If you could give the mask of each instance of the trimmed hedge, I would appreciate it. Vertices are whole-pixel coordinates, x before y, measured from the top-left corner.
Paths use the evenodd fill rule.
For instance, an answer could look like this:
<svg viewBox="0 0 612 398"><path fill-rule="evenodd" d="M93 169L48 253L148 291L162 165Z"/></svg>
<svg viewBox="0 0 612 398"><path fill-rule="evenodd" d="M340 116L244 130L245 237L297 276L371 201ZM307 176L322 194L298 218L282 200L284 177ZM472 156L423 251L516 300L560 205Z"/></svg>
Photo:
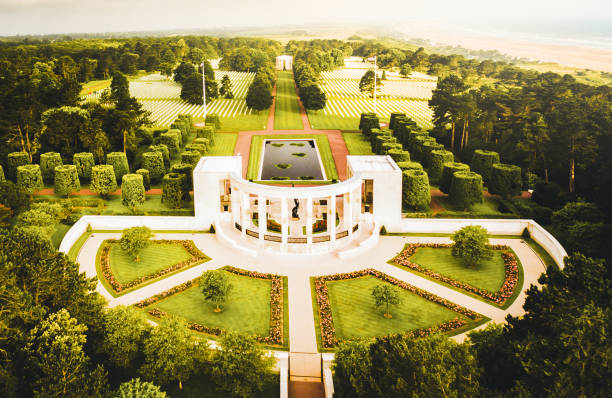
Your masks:
<svg viewBox="0 0 612 398"><path fill-rule="evenodd" d="M192 145L200 145L204 146L206 152L208 152L212 146L208 138L195 138Z"/></svg>
<svg viewBox="0 0 612 398"><path fill-rule="evenodd" d="M164 172L170 168L170 153L168 147L164 144L156 144L158 145L153 145L149 147L149 151L154 152L160 152L162 155L163 162Z"/></svg>
<svg viewBox="0 0 612 398"><path fill-rule="evenodd" d="M40 159L40 167L44 183L49 185L53 184L54 180L55 172L55 167L63 165L62 159L60 154L56 152L49 152L41 154Z"/></svg>
<svg viewBox="0 0 612 398"><path fill-rule="evenodd" d="M220 119L218 115L214 113L212 113L207 115L205 119L205 124L209 126L214 126L216 130L217 129L221 128L221 124Z"/></svg>
<svg viewBox="0 0 612 398"><path fill-rule="evenodd" d="M434 138L428 136L430 135L426 132L414 130L412 130L407 133L406 142L407 148L411 153L415 151L419 142L423 141L427 138ZM424 137L421 139L417 139L417 137Z"/></svg>
<svg viewBox="0 0 612 398"><path fill-rule="evenodd" d="M126 154L123 152L112 152L107 154L106 161L107 164L112 166L114 170L115 176L118 182L122 180L122 176L129 173L129 166Z"/></svg>
<svg viewBox="0 0 612 398"><path fill-rule="evenodd" d="M79 191L81 187L79 179L77 167L74 165L62 165L56 167L54 172L55 174L54 178L55 186L55 193L62 196L69 196L71 193Z"/></svg>
<svg viewBox="0 0 612 398"><path fill-rule="evenodd" d="M430 151L429 158L429 162L428 174L431 181L436 183L440 181L442 177L443 168L445 163L452 162L454 161L454 156L452 152L442 149Z"/></svg>
<svg viewBox="0 0 612 398"><path fill-rule="evenodd" d="M374 128L373 130L372 128L369 137L369 139L371 146L374 151L375 146L376 148L377 137L383 137L387 136L390 137L393 135L391 130L385 129Z"/></svg>
<svg viewBox="0 0 612 398"><path fill-rule="evenodd" d="M381 155L386 155L392 150L403 150L401 143L397 142L384 142L386 143L382 143L380 156Z"/></svg>
<svg viewBox="0 0 612 398"><path fill-rule="evenodd" d="M122 204L127 207L132 208L144 204L146 198L145 193L145 189L143 181L143 176L140 174L125 174L122 178L121 190L121 194Z"/></svg>
<svg viewBox="0 0 612 398"><path fill-rule="evenodd" d="M462 163L454 162L446 162L443 166L442 176L440 180L439 187L440 191L447 194L450 192L451 183L452 183L453 174L458 171L470 171L470 166L466 164Z"/></svg>
<svg viewBox="0 0 612 398"><path fill-rule="evenodd" d="M414 137L414 143L413 147L408 149L413 156L414 160L418 161L425 165L425 155L423 147L426 143L431 142L436 143L435 138L427 135L421 135ZM436 149L438 148L433 148Z"/></svg>
<svg viewBox="0 0 612 398"><path fill-rule="evenodd" d="M97 165L92 167L90 189L95 192L99 194L103 197L108 197L108 194L117 190L117 179L116 179L113 166L107 164L105 165Z"/></svg>
<svg viewBox="0 0 612 398"><path fill-rule="evenodd" d="M406 115L407 114L398 112L394 112L390 114L390 116L389 129L394 130L396 129L396 126L397 120L402 118L403 116L405 119Z"/></svg>
<svg viewBox="0 0 612 398"><path fill-rule="evenodd" d="M170 126L170 131L175 130L179 130L180 134L179 146L182 148L184 144L187 140L189 133L189 128L183 120L179 119L176 119Z"/></svg>
<svg viewBox="0 0 612 398"><path fill-rule="evenodd" d="M13 152L8 154L7 163L7 173L9 179L15 182L17 177L17 168L20 166L27 165L31 163L29 156L26 152Z"/></svg>
<svg viewBox="0 0 612 398"><path fill-rule="evenodd" d="M208 140L211 146L214 145L215 132L215 128L212 126L206 126L204 127L199 127L196 131L196 138L204 138Z"/></svg>
<svg viewBox="0 0 612 398"><path fill-rule="evenodd" d="M410 153L407 151L402 150L404 149L390 149L387 154L397 163L404 162L410 162Z"/></svg>
<svg viewBox="0 0 612 398"><path fill-rule="evenodd" d="M436 142L434 138L432 140L424 142L421 147L421 164L422 162L427 169L431 166L431 152L438 150L443 150L444 146Z"/></svg>
<svg viewBox="0 0 612 398"><path fill-rule="evenodd" d="M490 180L488 184L488 191L493 194L498 194L504 197L516 196L521 194L522 188L521 168L518 166L500 163L492 165Z"/></svg>
<svg viewBox="0 0 612 398"><path fill-rule="evenodd" d="M201 157L201 155L199 151L184 151L181 155L181 163L190 164L194 167L196 166Z"/></svg>
<svg viewBox="0 0 612 398"><path fill-rule="evenodd" d="M4 172L2 165L0 165L0 183L5 182L6 180Z"/></svg>
<svg viewBox="0 0 612 398"><path fill-rule="evenodd" d="M81 178L85 180L91 180L91 169L95 164L94 157L92 153L88 152L81 152L73 154L73 164L76 166L78 175Z"/></svg>
<svg viewBox="0 0 612 398"><path fill-rule="evenodd" d="M183 181L185 178L184 174L174 173L171 172L165 175L163 179L163 191L161 200L164 205L170 208L174 209L178 209L182 207L183 189L182 191Z"/></svg>
<svg viewBox="0 0 612 398"><path fill-rule="evenodd" d="M408 170L423 170L423 168L421 164L417 162L398 162L397 164L400 169L402 172Z"/></svg>
<svg viewBox="0 0 612 398"><path fill-rule="evenodd" d="M145 191L147 191L151 189L151 183L150 174L149 170L145 169L140 169L136 170L136 174L138 174L142 176L143 180L143 185L145 189Z"/></svg>
<svg viewBox="0 0 612 398"><path fill-rule="evenodd" d="M147 170L150 174L150 180L157 182L162 178L165 173L164 161L162 152L154 151L156 152L147 152L143 153L142 158L142 168Z"/></svg>
<svg viewBox="0 0 612 398"><path fill-rule="evenodd" d="M378 117L373 113L363 113L360 120L359 128L366 137L369 137L372 129L379 128L380 124Z"/></svg>
<svg viewBox="0 0 612 398"><path fill-rule="evenodd" d="M195 151L199 152L200 156L202 156L206 155L207 151L206 146L202 144L195 143L193 144L187 144L185 147L185 151Z"/></svg>
<svg viewBox="0 0 612 398"><path fill-rule="evenodd" d="M184 199L189 197L189 193L193 188L193 166L190 164L180 163L172 166L170 171L173 173L182 174L184 175L182 190Z"/></svg>
<svg viewBox="0 0 612 398"><path fill-rule="evenodd" d="M407 170L403 172L402 184L403 186L403 206L416 209L422 209L427 207L431 200L429 181L427 173L420 170Z"/></svg>
<svg viewBox="0 0 612 398"><path fill-rule="evenodd" d="M374 145L372 149L375 154L379 155L383 154L382 149L383 151L383 144L386 143L397 143L397 139L394 137L390 135L384 135L378 134L380 135L372 136L376 138L375 139Z"/></svg>
<svg viewBox="0 0 612 398"><path fill-rule="evenodd" d="M484 181L484 182L488 184L490 179L493 165L500 163L500 158L498 153L493 151L481 150L479 149L474 151L470 164L471 170L481 175Z"/></svg>
<svg viewBox="0 0 612 398"><path fill-rule="evenodd" d="M41 169L39 165L31 164L25 164L27 165L18 166L16 179L18 188L23 192L31 194L35 191L39 190L43 188L43 181L42 176Z"/></svg>
<svg viewBox="0 0 612 398"><path fill-rule="evenodd" d="M160 135L159 139L159 143L167 146L169 153L170 157L173 158L177 156L180 150L180 146L181 136L180 130L172 129L167 132Z"/></svg>
<svg viewBox="0 0 612 398"><path fill-rule="evenodd" d="M452 203L464 209L467 209L477 203L482 203L483 199L483 181L481 176L475 172L467 171L456 171L453 175L450 188L449 199Z"/></svg>

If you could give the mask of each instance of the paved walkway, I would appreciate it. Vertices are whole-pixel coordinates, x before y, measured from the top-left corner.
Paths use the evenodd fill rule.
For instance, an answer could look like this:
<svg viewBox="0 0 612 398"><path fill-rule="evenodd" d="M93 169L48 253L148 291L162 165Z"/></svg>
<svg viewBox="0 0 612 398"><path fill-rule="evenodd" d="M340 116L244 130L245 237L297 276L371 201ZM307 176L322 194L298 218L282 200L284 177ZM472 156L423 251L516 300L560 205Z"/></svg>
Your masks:
<svg viewBox="0 0 612 398"><path fill-rule="evenodd" d="M508 245L516 252L524 268L524 284L521 288L522 292L510 307L504 310L389 264L386 262L401 251L406 243L450 243L449 238L421 237L381 236L378 245L368 252L353 259L342 260L331 254L304 256L281 255L263 252L256 258L247 257L218 242L214 234L189 234L161 233L156 235L155 239L192 239L197 247L212 259L212 260L116 298L115 298L98 282L97 291L107 298L110 306L133 304L143 299L162 292L174 286L197 277L204 271L230 265L250 270L287 276L289 284L289 332L291 352L313 353L317 351L312 301L309 278L315 276L355 271L367 268L374 268L399 279L484 315L496 322L503 322L508 314L515 316L523 314L524 292L531 284L537 284L537 278L545 269L544 264L531 248L519 239L491 239L491 243ZM95 257L100 244L104 239L115 239L119 237L119 233L94 233L83 246L77 258L80 265L80 270L90 277L96 276ZM465 339L466 333L454 337L459 341Z"/></svg>

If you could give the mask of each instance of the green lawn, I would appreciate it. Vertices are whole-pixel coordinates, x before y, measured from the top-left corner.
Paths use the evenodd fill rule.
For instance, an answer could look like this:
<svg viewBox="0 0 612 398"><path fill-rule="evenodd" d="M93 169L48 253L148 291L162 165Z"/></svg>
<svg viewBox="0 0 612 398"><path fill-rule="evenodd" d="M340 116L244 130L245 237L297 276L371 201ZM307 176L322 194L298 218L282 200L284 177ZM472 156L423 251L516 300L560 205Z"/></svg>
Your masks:
<svg viewBox="0 0 612 398"><path fill-rule="evenodd" d="M275 108L274 129L279 130L299 130L303 129L302 119L301 121L298 99L295 89L293 75L292 71L279 71L277 75L277 83Z"/></svg>
<svg viewBox="0 0 612 398"><path fill-rule="evenodd" d="M221 127L216 131L219 133L235 133L241 131L264 130L267 125L267 121L269 113L269 109L268 109L257 112L252 109L251 114L236 115L231 117L226 117L220 116ZM195 123L204 121L204 118L200 117L193 117L194 124Z"/></svg>
<svg viewBox="0 0 612 398"><path fill-rule="evenodd" d="M215 144L207 154L207 156L232 156L234 153L234 149L238 138L238 134L232 133L219 133L215 135Z"/></svg>
<svg viewBox="0 0 612 398"><path fill-rule="evenodd" d="M338 175L333 157L327 136L324 134L313 134L283 135L276 134L274 135L255 135L252 137L248 164L247 179L256 180L258 175L260 162L262 154L263 141L266 139L315 139L317 144L325 172L328 180L338 179Z"/></svg>
<svg viewBox="0 0 612 398"><path fill-rule="evenodd" d="M387 283L372 276L367 276L353 279L338 281L328 281L327 283L334 325L338 339L367 338L405 332L412 330L430 327L458 317L466 319L457 313L408 291L398 288L402 302L397 306L392 306L390 310L393 317L389 319L384 318L381 309L377 308L371 295L371 291L374 286Z"/></svg>
<svg viewBox="0 0 612 398"><path fill-rule="evenodd" d="M373 155L371 148L370 142L364 138L362 134L358 132L353 133L342 133L343 138L345 142L350 155Z"/></svg>
<svg viewBox="0 0 612 398"><path fill-rule="evenodd" d="M58 224L57 224L53 233L51 237L51 241L53 245L56 249L59 249L59 247L63 238L71 226L60 223Z"/></svg>
<svg viewBox="0 0 612 398"><path fill-rule="evenodd" d="M82 247L90 236L91 236L92 232L86 232L82 234L72 246L67 254L70 259L75 262L76 262L79 252Z"/></svg>
<svg viewBox="0 0 612 398"><path fill-rule="evenodd" d="M208 327L218 327L223 329L252 334L263 337L269 335L270 319L270 296L271 284L270 280L247 277L224 271L233 285L233 289L228 303L222 306L223 311L219 313L213 312L214 305L205 301L200 288L196 286L171 296L152 305L160 310Z"/></svg>
<svg viewBox="0 0 612 398"><path fill-rule="evenodd" d="M501 255L501 251L495 250L491 259L483 261L477 267L471 267L463 265L460 260L452 256L452 248L431 248L423 247L416 250L415 254L411 257L411 261L445 276L467 283L473 286L493 292L497 292L501 287L505 278L505 266Z"/></svg>
<svg viewBox="0 0 612 398"><path fill-rule="evenodd" d="M313 129L321 129L326 130L330 129L345 130L359 130L359 118L344 117L336 115L326 115L323 110L315 111L308 110L307 112L310 124Z"/></svg>
<svg viewBox="0 0 612 398"><path fill-rule="evenodd" d="M122 250L119 243L111 244L110 257L110 268L115 277L120 283L125 284L141 277L155 273L177 263L188 260L193 256L180 244L176 243L168 244L152 243L140 252L140 262L135 262L132 257Z"/></svg>
<svg viewBox="0 0 612 398"><path fill-rule="evenodd" d="M468 209L470 213L481 214L507 214L499 211L499 204L496 198L487 197L483 197L483 202L472 206ZM450 213L455 212L463 212L464 209L458 207L451 203L447 196L437 197L438 202Z"/></svg>

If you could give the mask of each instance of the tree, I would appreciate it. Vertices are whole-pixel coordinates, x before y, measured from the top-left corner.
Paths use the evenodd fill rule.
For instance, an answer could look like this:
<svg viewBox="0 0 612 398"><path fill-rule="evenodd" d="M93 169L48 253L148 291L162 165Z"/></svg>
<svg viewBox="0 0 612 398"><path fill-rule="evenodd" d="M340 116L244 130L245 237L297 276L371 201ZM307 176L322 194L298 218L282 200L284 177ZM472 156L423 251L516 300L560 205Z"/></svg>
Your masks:
<svg viewBox="0 0 612 398"><path fill-rule="evenodd" d="M228 74L224 75L221 81L221 88L219 89L220 95L227 99L232 99L234 96L232 92L232 86L231 81L228 75L226 75Z"/></svg>
<svg viewBox="0 0 612 398"><path fill-rule="evenodd" d="M401 300L399 296L399 291L394 287L388 284L379 284L372 289L371 294L375 301L375 306L380 307L385 306L385 311L383 316L388 319L393 318L389 311L389 305L396 305L400 304Z"/></svg>
<svg viewBox="0 0 612 398"><path fill-rule="evenodd" d="M154 235L148 227L137 227L128 228L123 230L121 238L119 242L122 249L133 257L136 262L140 261L139 252L150 244L150 240Z"/></svg>
<svg viewBox="0 0 612 398"><path fill-rule="evenodd" d="M207 356L207 344L205 340L197 339L186 327L185 323L172 316L166 316L151 332L150 336L145 340L143 349L144 363L139 372L146 380L151 380L160 385L164 385L175 380L182 391L182 382L188 379L196 370L198 366Z"/></svg>
<svg viewBox="0 0 612 398"><path fill-rule="evenodd" d="M471 266L475 266L483 260L490 258L492 256L492 252L489 247L488 232L485 228L477 225L472 225L461 228L452 235L451 239L454 243L452 247L452 255L455 257L459 257L465 265Z"/></svg>
<svg viewBox="0 0 612 398"><path fill-rule="evenodd" d="M127 307L123 306L117 306L106 311L104 315L104 339L100 349L110 360L116 366L125 369L135 369L142 351L143 345L151 330L151 328L144 314L132 306Z"/></svg>
<svg viewBox="0 0 612 398"><path fill-rule="evenodd" d="M203 91L202 78L200 74L194 73L184 79L182 85L180 96L183 100L191 104L197 105L201 105L203 102Z"/></svg>
<svg viewBox="0 0 612 398"><path fill-rule="evenodd" d="M167 394L160 389L159 387L152 383L140 380L140 378L135 378L121 384L113 398L168 398Z"/></svg>
<svg viewBox="0 0 612 398"><path fill-rule="evenodd" d="M267 109L272 105L271 86L265 79L261 78L256 78L253 82L249 87L246 98L246 103L248 107L252 108L257 111Z"/></svg>
<svg viewBox="0 0 612 398"><path fill-rule="evenodd" d="M233 287L224 271L218 270L211 270L203 273L200 279L200 285L202 288L202 292L206 301L210 301L216 305L214 312L221 312L220 304L222 304L227 301L229 295Z"/></svg>
<svg viewBox="0 0 612 398"><path fill-rule="evenodd" d="M326 104L326 94L321 90L319 86L315 85L308 85L300 88L299 93L304 106L307 109L316 111L324 108Z"/></svg>
<svg viewBox="0 0 612 398"><path fill-rule="evenodd" d="M460 96L466 90L466 86L464 82L459 76L452 74L440 80L436 88L432 93L432 97L428 104L433 110L433 117L434 125L445 130L446 130L446 125L450 123L451 127L450 145L453 152L454 148L456 123L460 118L461 111L460 102Z"/></svg>
<svg viewBox="0 0 612 398"><path fill-rule="evenodd" d="M374 75L374 71L368 69L362 77L359 83L359 88L360 92L369 94L373 98L375 94L374 91L375 84L374 80L375 76ZM377 77L376 81L376 85L377 95L383 85L383 84Z"/></svg>
<svg viewBox="0 0 612 398"><path fill-rule="evenodd" d="M412 73L412 69L409 63L406 63L402 65L400 69L400 75L404 77L409 77Z"/></svg>
<svg viewBox="0 0 612 398"><path fill-rule="evenodd" d="M60 152L69 157L81 146L81 135L89 128L90 120L90 114L85 110L78 107L63 106L63 107L49 109L42 114L41 119L43 129L40 135L40 139L44 146L52 150Z"/></svg>
<svg viewBox="0 0 612 398"><path fill-rule="evenodd" d="M174 80L178 83L183 84L187 78L197 73L196 72L193 64L182 61L179 65L174 71Z"/></svg>
<svg viewBox="0 0 612 398"><path fill-rule="evenodd" d="M271 369L275 361L274 357L267 354L258 345L254 337L228 332L220 338L220 349L215 351L212 366L213 377L219 388L235 396L246 398L251 397L262 391L266 380L271 376Z"/></svg>

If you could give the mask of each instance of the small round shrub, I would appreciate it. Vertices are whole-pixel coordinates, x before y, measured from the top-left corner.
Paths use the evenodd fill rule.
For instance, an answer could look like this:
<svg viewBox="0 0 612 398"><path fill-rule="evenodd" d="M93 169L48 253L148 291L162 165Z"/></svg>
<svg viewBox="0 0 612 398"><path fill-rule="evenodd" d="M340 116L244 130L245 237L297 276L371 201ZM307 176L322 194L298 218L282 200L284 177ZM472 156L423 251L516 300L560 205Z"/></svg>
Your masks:
<svg viewBox="0 0 612 398"><path fill-rule="evenodd" d="M160 180L163 176L165 174L165 170L163 157L163 153L160 151L158 152L147 152L143 153L142 158L142 168L148 170L150 174L150 179L156 182Z"/></svg>
<svg viewBox="0 0 612 398"><path fill-rule="evenodd" d="M149 151L154 152L160 152L162 155L164 168L164 172L169 169L170 165L170 156L169 151L167 146L163 144L156 144L158 145L153 145L149 147Z"/></svg>
<svg viewBox="0 0 612 398"><path fill-rule="evenodd" d="M146 169L138 169L137 171L136 169L136 174L142 175L143 179L143 184L146 192L147 191L151 189L150 171Z"/></svg>
<svg viewBox="0 0 612 398"><path fill-rule="evenodd" d="M427 207L431 200L429 182L428 176L426 172L419 170L408 170L403 172L403 177L402 181L403 185L403 203L405 207L416 209L423 209Z"/></svg>
<svg viewBox="0 0 612 398"><path fill-rule="evenodd" d="M16 182L17 172L17 168L20 166L27 165L31 163L29 156L26 152L13 152L8 154L7 163L7 177L14 182Z"/></svg>
<svg viewBox="0 0 612 398"><path fill-rule="evenodd" d="M160 143L167 146L169 153L170 157L173 158L177 156L180 150L180 130L172 129L167 132L160 135L159 140Z"/></svg>
<svg viewBox="0 0 612 398"><path fill-rule="evenodd" d="M485 183L488 184L491 176L492 168L494 164L500 163L500 158L498 153L493 151L481 150L479 149L474 151L470 164L471 170L481 175Z"/></svg>
<svg viewBox="0 0 612 398"><path fill-rule="evenodd" d="M519 166L497 163L492 166L490 180L488 184L488 191L493 194L498 194L504 197L516 196L521 194L522 186L521 168Z"/></svg>
<svg viewBox="0 0 612 398"><path fill-rule="evenodd" d="M193 166L190 164L179 163L172 166L170 171L173 173L183 174L184 176L182 189L184 198L189 198L189 193L193 188Z"/></svg>
<svg viewBox="0 0 612 398"><path fill-rule="evenodd" d="M39 165L25 164L27 165L17 166L17 185L20 190L25 193L30 194L34 192L43 188L43 182L41 170Z"/></svg>
<svg viewBox="0 0 612 398"><path fill-rule="evenodd" d="M199 151L184 151L181 155L181 163L187 164L191 164L194 168L196 166L201 157L201 155Z"/></svg>
<svg viewBox="0 0 612 398"><path fill-rule="evenodd" d="M400 169L402 172L408 170L423 170L423 168L421 164L417 162L398 162L397 164Z"/></svg>
<svg viewBox="0 0 612 398"><path fill-rule="evenodd" d="M139 174L125 174L122 178L121 190L121 194L122 204L127 207L132 208L142 205L145 201L145 188L143 182L143 176Z"/></svg>
<svg viewBox="0 0 612 398"><path fill-rule="evenodd" d="M463 163L453 162L446 162L443 166L442 176L439 183L439 187L440 191L447 194L450 192L450 188L453 176L454 173L458 171L470 171L469 165Z"/></svg>
<svg viewBox="0 0 612 398"><path fill-rule="evenodd" d="M405 162L410 162L410 153L407 151L402 150L404 149L392 149L387 152L387 153L396 163Z"/></svg>
<svg viewBox="0 0 612 398"><path fill-rule="evenodd" d="M429 158L429 162L428 173L430 180L435 183L439 182L442 177L443 168L445 163L454 161L454 156L452 152L442 149L430 151Z"/></svg>
<svg viewBox="0 0 612 398"><path fill-rule="evenodd" d="M129 166L126 154L123 152L112 152L107 154L106 163L112 166L116 177L118 182L122 180L122 176L129 173Z"/></svg>
<svg viewBox="0 0 612 398"><path fill-rule="evenodd" d="M458 171L453 174L449 195L449 200L457 206L463 209L467 209L477 203L482 203L483 191L483 184L482 177L476 173L468 171Z"/></svg>
<svg viewBox="0 0 612 398"><path fill-rule="evenodd" d="M72 193L80 190L81 187L77 168L75 165L62 165L55 168L55 193L61 196L68 196Z"/></svg>
<svg viewBox="0 0 612 398"><path fill-rule="evenodd" d="M163 178L163 191L161 200L164 205L168 207L173 209L177 209L182 207L183 188L183 181L185 178L184 174L175 173L170 173L166 174Z"/></svg>
<svg viewBox="0 0 612 398"><path fill-rule="evenodd" d="M75 153L73 156L73 164L77 167L78 176L83 179L89 181L91 178L91 169L95 164L94 157L92 153L88 152L83 152L79 153Z"/></svg>
<svg viewBox="0 0 612 398"><path fill-rule="evenodd" d="M55 173L55 167L63 164L60 154L56 152L49 152L41 154L40 159L40 166L43 180L45 184L53 184Z"/></svg>
<svg viewBox="0 0 612 398"><path fill-rule="evenodd" d="M95 192L99 194L104 198L107 198L109 194L117 189L117 181L115 175L113 165L97 165L92 167L91 180L90 189Z"/></svg>

